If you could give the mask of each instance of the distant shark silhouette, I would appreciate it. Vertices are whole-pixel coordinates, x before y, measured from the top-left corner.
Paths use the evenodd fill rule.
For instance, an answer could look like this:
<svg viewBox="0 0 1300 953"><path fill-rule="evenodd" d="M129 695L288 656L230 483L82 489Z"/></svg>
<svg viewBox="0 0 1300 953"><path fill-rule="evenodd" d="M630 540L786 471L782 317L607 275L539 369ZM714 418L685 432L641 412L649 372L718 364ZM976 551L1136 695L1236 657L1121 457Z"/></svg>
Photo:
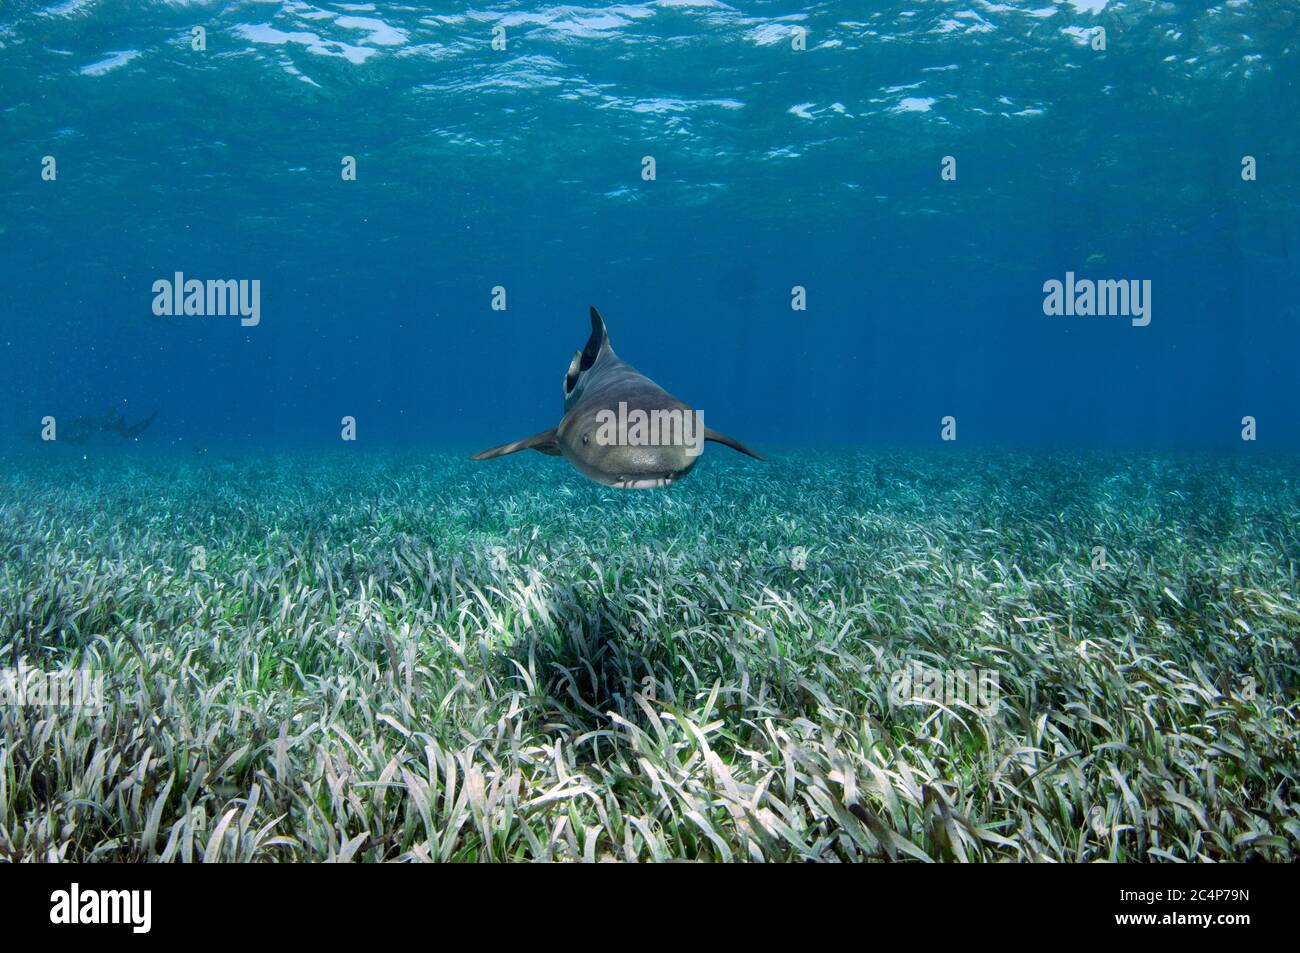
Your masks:
<svg viewBox="0 0 1300 953"><path fill-rule="evenodd" d="M564 380L564 416L556 428L473 455L472 460L483 460L531 449L550 455L561 455L588 478L606 485L629 489L666 487L682 478L696 465L704 440L718 442L762 461L764 457L732 438L702 426L701 416L615 355L603 320L594 306L590 310L592 332L584 349L576 352ZM651 444L625 437L627 420L635 421L637 411L666 423L670 418L681 422L676 435L687 439L659 439ZM609 437L617 429L618 439Z"/></svg>
<svg viewBox="0 0 1300 953"><path fill-rule="evenodd" d="M102 416L85 416L77 417L59 427L57 433L58 441L73 444L86 444L96 435L102 433L117 434L124 440L134 440L149 427L157 416L157 411L134 424L128 425L120 411L114 410Z"/></svg>

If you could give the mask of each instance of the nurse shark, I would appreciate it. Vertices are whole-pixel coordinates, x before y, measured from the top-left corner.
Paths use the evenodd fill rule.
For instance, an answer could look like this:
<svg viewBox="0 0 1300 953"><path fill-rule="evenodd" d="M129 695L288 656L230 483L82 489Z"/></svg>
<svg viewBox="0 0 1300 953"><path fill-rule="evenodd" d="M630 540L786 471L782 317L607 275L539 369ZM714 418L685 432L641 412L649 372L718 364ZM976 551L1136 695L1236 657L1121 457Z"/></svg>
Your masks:
<svg viewBox="0 0 1300 953"><path fill-rule="evenodd" d="M705 440L720 443L761 461L764 457L735 439L703 426L702 416L614 354L602 316L594 307L590 308L591 334L583 350L576 352L563 381L564 413L557 427L476 454L470 459L485 460L529 449L565 458L583 475L605 485L628 489L666 488L688 474L698 460Z"/></svg>

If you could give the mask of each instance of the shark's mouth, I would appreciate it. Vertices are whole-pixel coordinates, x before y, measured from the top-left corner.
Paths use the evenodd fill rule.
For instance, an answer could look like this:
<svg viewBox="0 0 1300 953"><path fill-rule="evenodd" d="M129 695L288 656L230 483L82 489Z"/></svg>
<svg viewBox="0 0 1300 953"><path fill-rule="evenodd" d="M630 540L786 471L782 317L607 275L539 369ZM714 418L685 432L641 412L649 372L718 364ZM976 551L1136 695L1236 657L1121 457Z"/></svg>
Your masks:
<svg viewBox="0 0 1300 953"><path fill-rule="evenodd" d="M677 475L669 475L658 477L623 477L614 481L609 485L621 489L654 489L667 487L676 481Z"/></svg>

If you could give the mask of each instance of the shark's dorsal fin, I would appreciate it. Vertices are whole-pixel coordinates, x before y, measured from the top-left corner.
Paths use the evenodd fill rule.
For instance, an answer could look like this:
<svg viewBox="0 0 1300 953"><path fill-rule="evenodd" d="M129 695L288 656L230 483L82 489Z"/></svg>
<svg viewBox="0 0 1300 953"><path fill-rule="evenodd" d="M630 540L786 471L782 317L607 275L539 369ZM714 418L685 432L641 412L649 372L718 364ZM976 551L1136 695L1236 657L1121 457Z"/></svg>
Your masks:
<svg viewBox="0 0 1300 953"><path fill-rule="evenodd" d="M581 373L581 367L582 351L575 351L574 355L565 376L563 384L564 395L566 399L573 393Z"/></svg>
<svg viewBox="0 0 1300 953"><path fill-rule="evenodd" d="M608 333L602 317L595 307L590 306L590 315L592 330L587 343L582 353L581 370L588 370L595 364L602 351L610 348Z"/></svg>
<svg viewBox="0 0 1300 953"><path fill-rule="evenodd" d="M590 312L592 330L585 347L575 355L565 376L564 387L565 405L566 409L579 393L581 380L584 374L593 368L603 355L613 355L604 321L597 309L592 305Z"/></svg>

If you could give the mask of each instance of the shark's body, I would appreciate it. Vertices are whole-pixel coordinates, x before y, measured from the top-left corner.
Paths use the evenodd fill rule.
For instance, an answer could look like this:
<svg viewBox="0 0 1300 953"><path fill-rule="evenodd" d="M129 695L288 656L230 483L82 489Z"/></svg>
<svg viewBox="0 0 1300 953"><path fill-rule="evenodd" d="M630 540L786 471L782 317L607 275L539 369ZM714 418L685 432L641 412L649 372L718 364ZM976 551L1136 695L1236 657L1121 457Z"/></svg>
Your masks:
<svg viewBox="0 0 1300 953"><path fill-rule="evenodd" d="M101 417L85 416L75 418L60 428L57 436L59 440L70 444L81 445L91 442L97 435L104 434L116 435L123 440L136 440L151 424L157 415L157 411L134 424L128 425L120 411L113 410Z"/></svg>
<svg viewBox="0 0 1300 953"><path fill-rule="evenodd" d="M602 317L593 306L591 313L592 332L584 349L575 354L564 380L564 416L556 428L476 454L472 459L483 460L529 449L552 455L562 455L586 477L606 485L632 489L665 487L685 476L695 465L704 440L719 442L759 460L762 456L732 438L701 426L697 445L677 440L662 440L650 446L600 439L611 416L625 418L636 411L684 421L696 412L619 358L612 349Z"/></svg>

